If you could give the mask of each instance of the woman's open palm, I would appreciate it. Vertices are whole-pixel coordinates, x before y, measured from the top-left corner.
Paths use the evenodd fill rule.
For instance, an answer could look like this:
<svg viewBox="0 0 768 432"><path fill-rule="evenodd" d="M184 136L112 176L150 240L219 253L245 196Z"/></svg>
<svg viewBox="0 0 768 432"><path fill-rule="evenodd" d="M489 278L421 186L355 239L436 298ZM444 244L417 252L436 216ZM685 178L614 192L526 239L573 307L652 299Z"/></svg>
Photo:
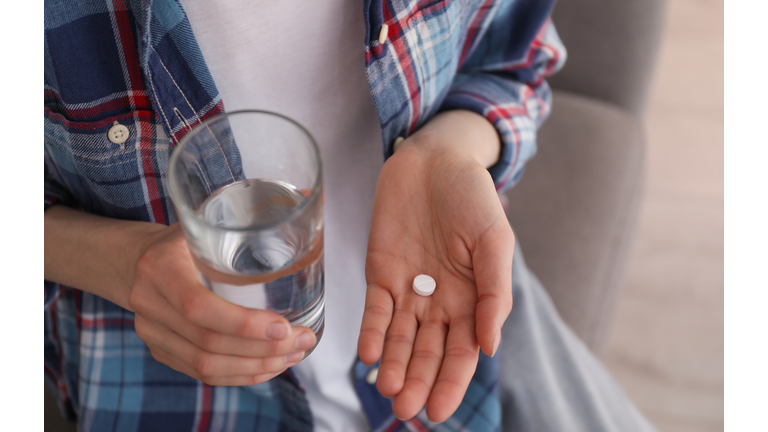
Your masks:
<svg viewBox="0 0 768 432"><path fill-rule="evenodd" d="M456 151L424 152L413 146L402 149L385 163L378 180L373 209L366 262L367 294L358 347L361 360L369 365L381 358L377 384L378 389L385 397L394 397L393 410L399 419L413 418L426 404L428 417L435 422L445 421L459 406L476 368L480 347L486 354L493 355L500 341L500 330L512 307L511 272L514 238L488 171L466 154ZM419 296L412 288L413 277L426 273L435 279L437 286L432 296Z"/></svg>

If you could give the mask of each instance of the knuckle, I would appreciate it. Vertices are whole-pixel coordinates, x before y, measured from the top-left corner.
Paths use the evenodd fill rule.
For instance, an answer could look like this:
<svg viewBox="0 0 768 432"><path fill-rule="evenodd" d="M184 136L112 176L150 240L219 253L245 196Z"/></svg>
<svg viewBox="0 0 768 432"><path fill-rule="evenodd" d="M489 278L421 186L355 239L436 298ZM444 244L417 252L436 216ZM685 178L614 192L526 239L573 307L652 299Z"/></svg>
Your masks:
<svg viewBox="0 0 768 432"><path fill-rule="evenodd" d="M216 386L218 382L218 378L216 377L205 375L200 375L198 379L200 381L208 385L212 386Z"/></svg>
<svg viewBox="0 0 768 432"><path fill-rule="evenodd" d="M465 391L467 387L467 384L464 384L453 378L440 376L437 380L435 385L440 384L444 387L447 386L452 387L457 390L461 392Z"/></svg>
<svg viewBox="0 0 768 432"><path fill-rule="evenodd" d="M418 324L418 320L415 314L411 311L404 308L400 307L394 310L392 317L394 322L395 319L401 321L409 326L413 326L414 324Z"/></svg>
<svg viewBox="0 0 768 432"><path fill-rule="evenodd" d="M258 359L256 372L260 374L266 374L275 372L286 369L286 365L283 357L266 357L264 358Z"/></svg>
<svg viewBox="0 0 768 432"><path fill-rule="evenodd" d="M282 354L290 350L288 345L282 341L268 341L266 349L266 356L271 357L277 356Z"/></svg>
<svg viewBox="0 0 768 432"><path fill-rule="evenodd" d="M436 353L432 351L426 350L415 350L412 355L412 359L422 359L432 363L440 364L442 357Z"/></svg>
<svg viewBox="0 0 768 432"><path fill-rule="evenodd" d="M211 377L215 375L216 368L214 356L204 352L200 352L193 357L192 364L192 369L196 372L202 377Z"/></svg>
<svg viewBox="0 0 768 432"><path fill-rule="evenodd" d="M497 298L497 304L501 311L505 312L505 317L511 312L513 304L513 300L510 292L509 295L504 295Z"/></svg>
<svg viewBox="0 0 768 432"><path fill-rule="evenodd" d="M380 372L383 370L403 371L407 369L407 363L402 360L398 358L387 358L381 360L380 367Z"/></svg>
<svg viewBox="0 0 768 432"><path fill-rule="evenodd" d="M144 318L139 315L136 315L134 321L134 327L136 332L140 339L142 339L146 343L149 335L148 326L148 322Z"/></svg>
<svg viewBox="0 0 768 432"><path fill-rule="evenodd" d="M200 294L196 293L190 293L182 299L181 304L181 311L184 316L193 320L198 317L202 314L205 307L206 301Z"/></svg>
<svg viewBox="0 0 768 432"><path fill-rule="evenodd" d="M150 246L140 257L137 262L136 267L137 275L143 275L152 274L156 268L157 262L159 258L156 246Z"/></svg>
<svg viewBox="0 0 768 432"><path fill-rule="evenodd" d="M361 341L365 340L369 340L370 337L374 337L384 339L386 335L385 332L378 328L370 328L362 329L360 332L360 339ZM367 336L370 334L372 336Z"/></svg>
<svg viewBox="0 0 768 432"><path fill-rule="evenodd" d="M154 349L150 348L150 353L155 360L161 363L166 364L166 357L160 352Z"/></svg>
<svg viewBox="0 0 768 432"><path fill-rule="evenodd" d="M277 356L273 357L266 357L261 359L261 366L258 371L258 373L263 374L277 374L281 373L287 369L288 367L285 356Z"/></svg>
<svg viewBox="0 0 768 432"><path fill-rule="evenodd" d="M504 231L505 235L504 240L514 243L516 238L514 232L511 227L512 226L508 226Z"/></svg>
<svg viewBox="0 0 768 432"><path fill-rule="evenodd" d="M198 333L198 345L208 351L218 351L221 346L221 338L219 334L209 329L201 328Z"/></svg>
<svg viewBox="0 0 768 432"><path fill-rule="evenodd" d="M388 343L392 343L409 345L413 345L414 341L412 337L410 337L402 335L388 334L386 337L386 342Z"/></svg>
<svg viewBox="0 0 768 432"><path fill-rule="evenodd" d="M510 295L504 302L503 306L506 313L506 315L509 315L510 314L513 307L513 299Z"/></svg>
<svg viewBox="0 0 768 432"><path fill-rule="evenodd" d="M257 331L256 329L261 329L261 322L259 314L253 313L246 313L241 320L239 328L237 330L237 334L242 337L247 338L251 338L255 336Z"/></svg>
<svg viewBox="0 0 768 432"><path fill-rule="evenodd" d="M128 304L132 311L134 312L143 310L144 303L143 302L142 294L140 293L140 289L136 289L134 286L130 291L128 298Z"/></svg>
<svg viewBox="0 0 768 432"><path fill-rule="evenodd" d="M392 315L391 311L387 310L387 309L379 305L367 305L364 311L366 314L382 316L383 317L390 318Z"/></svg>
<svg viewBox="0 0 768 432"><path fill-rule="evenodd" d="M427 380L422 375L413 375L409 376L406 381L410 387L417 384L419 385L428 391L432 389L432 383Z"/></svg>
<svg viewBox="0 0 768 432"><path fill-rule="evenodd" d="M466 348L457 347L446 350L446 357L455 357L469 359L475 359L478 355L477 351L473 351Z"/></svg>
<svg viewBox="0 0 768 432"><path fill-rule="evenodd" d="M133 287L130 290L128 298L128 305L132 311L141 313L150 310L150 303L148 295L148 288L145 284L146 282L142 281L137 277Z"/></svg>

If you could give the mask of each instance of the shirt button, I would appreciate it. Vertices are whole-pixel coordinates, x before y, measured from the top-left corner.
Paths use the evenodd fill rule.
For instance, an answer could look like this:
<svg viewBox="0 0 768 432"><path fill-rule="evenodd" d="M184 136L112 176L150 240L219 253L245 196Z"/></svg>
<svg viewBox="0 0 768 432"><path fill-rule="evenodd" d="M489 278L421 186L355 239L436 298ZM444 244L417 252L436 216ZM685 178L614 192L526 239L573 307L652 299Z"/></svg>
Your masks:
<svg viewBox="0 0 768 432"><path fill-rule="evenodd" d="M388 26L387 24L383 24L381 28L378 40L379 45L380 44L385 44L383 43L387 40L388 34Z"/></svg>
<svg viewBox="0 0 768 432"><path fill-rule="evenodd" d="M367 384L372 385L376 383L378 375L379 369L378 367L371 369L366 376L366 380Z"/></svg>
<svg viewBox="0 0 768 432"><path fill-rule="evenodd" d="M111 142L115 144L123 144L128 139L129 135L129 131L127 127L117 122L115 122L108 132L108 137Z"/></svg>
<svg viewBox="0 0 768 432"><path fill-rule="evenodd" d="M393 145L393 154L397 149L397 148L404 140L404 138L402 137L397 137Z"/></svg>

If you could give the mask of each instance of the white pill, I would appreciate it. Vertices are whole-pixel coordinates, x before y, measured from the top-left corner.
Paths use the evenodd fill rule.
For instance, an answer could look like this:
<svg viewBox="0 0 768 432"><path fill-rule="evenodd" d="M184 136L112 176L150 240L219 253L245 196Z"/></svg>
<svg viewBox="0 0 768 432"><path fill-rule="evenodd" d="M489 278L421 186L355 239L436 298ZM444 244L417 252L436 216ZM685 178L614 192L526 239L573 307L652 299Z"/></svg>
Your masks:
<svg viewBox="0 0 768 432"><path fill-rule="evenodd" d="M427 296L431 295L434 291L436 287L436 283L434 279L428 275L422 274L415 277L413 283L413 288L416 293L422 296Z"/></svg>

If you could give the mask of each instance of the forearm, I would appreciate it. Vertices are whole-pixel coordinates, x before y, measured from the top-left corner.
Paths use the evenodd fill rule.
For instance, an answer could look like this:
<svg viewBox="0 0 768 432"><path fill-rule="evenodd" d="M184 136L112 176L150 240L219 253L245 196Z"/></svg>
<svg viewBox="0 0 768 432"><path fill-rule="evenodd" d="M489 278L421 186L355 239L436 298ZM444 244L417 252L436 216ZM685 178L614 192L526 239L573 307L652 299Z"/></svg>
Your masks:
<svg viewBox="0 0 768 432"><path fill-rule="evenodd" d="M124 308L128 308L128 297L134 278L137 261L147 247L153 235L163 230L165 226L151 223L119 220L97 216L58 205L46 210L44 218L44 275L45 279L83 290L104 298Z"/></svg>
<svg viewBox="0 0 768 432"><path fill-rule="evenodd" d="M408 139L396 147L396 153L410 147L425 151L455 150L466 154L471 157L485 168L489 168L498 161L501 148L501 143L497 131L489 121L482 116L471 111L463 110L452 110L439 113Z"/></svg>

